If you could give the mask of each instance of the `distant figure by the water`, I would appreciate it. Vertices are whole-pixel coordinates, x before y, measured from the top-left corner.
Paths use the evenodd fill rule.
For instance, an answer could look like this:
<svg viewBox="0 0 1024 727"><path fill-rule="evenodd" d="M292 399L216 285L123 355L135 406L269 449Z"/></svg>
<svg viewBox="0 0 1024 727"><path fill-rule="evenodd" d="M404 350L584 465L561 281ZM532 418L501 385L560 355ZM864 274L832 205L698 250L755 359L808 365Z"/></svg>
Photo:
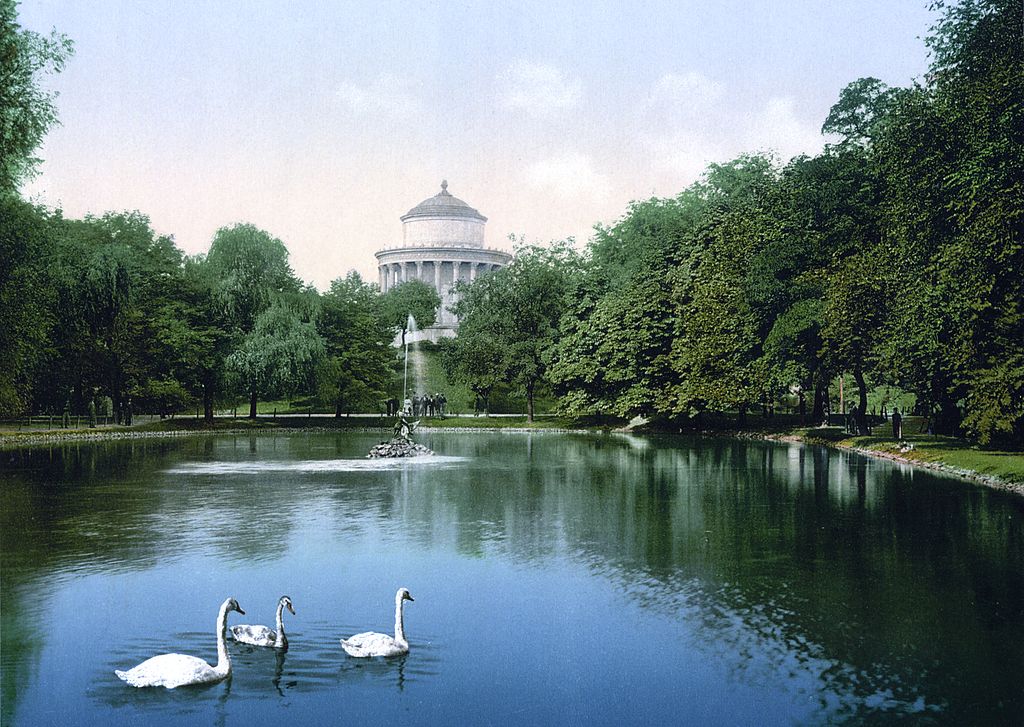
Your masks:
<svg viewBox="0 0 1024 727"><path fill-rule="evenodd" d="M902 439L902 417L898 409L894 407L891 418L893 437L898 440Z"/></svg>

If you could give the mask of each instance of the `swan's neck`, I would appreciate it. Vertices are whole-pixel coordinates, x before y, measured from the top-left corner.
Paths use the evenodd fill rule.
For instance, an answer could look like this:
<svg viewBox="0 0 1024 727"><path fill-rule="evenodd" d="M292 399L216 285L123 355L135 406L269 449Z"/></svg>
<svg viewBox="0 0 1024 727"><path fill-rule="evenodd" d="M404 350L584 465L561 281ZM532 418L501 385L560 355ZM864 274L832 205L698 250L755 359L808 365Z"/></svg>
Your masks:
<svg viewBox="0 0 1024 727"><path fill-rule="evenodd" d="M226 604L221 607L217 621L217 641L218 661L215 669L218 674L226 675L230 674L231 668L230 657L227 650L225 634L226 630L226 622L228 609Z"/></svg>
<svg viewBox="0 0 1024 727"><path fill-rule="evenodd" d="M404 631L403 612L404 599L397 597L396 599L395 618L395 641L406 646L407 643Z"/></svg>
<svg viewBox="0 0 1024 727"><path fill-rule="evenodd" d="M283 618L284 602L279 602L276 613L276 630L275 647L283 647L287 642L284 630Z"/></svg>

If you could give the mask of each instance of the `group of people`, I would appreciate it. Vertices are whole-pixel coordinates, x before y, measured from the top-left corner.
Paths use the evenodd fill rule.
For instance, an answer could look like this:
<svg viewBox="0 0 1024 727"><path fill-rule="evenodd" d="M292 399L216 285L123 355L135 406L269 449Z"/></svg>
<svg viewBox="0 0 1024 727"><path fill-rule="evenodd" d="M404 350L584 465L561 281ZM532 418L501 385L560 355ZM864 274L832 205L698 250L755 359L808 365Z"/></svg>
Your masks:
<svg viewBox="0 0 1024 727"><path fill-rule="evenodd" d="M903 418L898 408L894 407L892 413L888 416L891 422L893 438L897 439L903 439L903 428L902 426ZM856 425L855 420L859 412L857 405L854 405L846 419L846 430L851 433L856 433ZM888 418L883 405L882 414L882 419ZM872 418L876 412L872 409ZM931 433L930 425L929 427L929 433ZM868 432L870 435L870 426Z"/></svg>
<svg viewBox="0 0 1024 727"><path fill-rule="evenodd" d="M399 400L393 397L386 400L386 416L391 417L400 415L418 417L422 416L443 418L446 414L447 399L443 393L439 392L433 395L421 394L405 398L399 408Z"/></svg>

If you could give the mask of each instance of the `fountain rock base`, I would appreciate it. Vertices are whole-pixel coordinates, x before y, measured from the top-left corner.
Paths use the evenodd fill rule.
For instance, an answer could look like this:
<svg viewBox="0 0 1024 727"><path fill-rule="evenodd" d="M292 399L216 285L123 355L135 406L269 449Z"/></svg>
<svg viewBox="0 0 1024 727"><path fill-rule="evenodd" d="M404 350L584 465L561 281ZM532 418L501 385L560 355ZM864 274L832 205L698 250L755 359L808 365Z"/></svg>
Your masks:
<svg viewBox="0 0 1024 727"><path fill-rule="evenodd" d="M406 437L400 435L393 437L390 441L381 443L371 448L367 458L392 458L426 456L434 455L433 451L421 444L416 443Z"/></svg>

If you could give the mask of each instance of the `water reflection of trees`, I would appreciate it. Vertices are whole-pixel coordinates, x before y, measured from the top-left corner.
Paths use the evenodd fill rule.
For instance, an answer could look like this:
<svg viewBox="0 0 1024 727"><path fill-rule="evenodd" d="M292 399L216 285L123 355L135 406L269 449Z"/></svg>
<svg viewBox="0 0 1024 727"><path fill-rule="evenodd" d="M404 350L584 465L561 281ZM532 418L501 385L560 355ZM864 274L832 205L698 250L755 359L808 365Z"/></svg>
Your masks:
<svg viewBox="0 0 1024 727"><path fill-rule="evenodd" d="M45 632L26 606L47 594L47 581L57 573L143 569L192 549L241 564L273 559L294 529L326 525L340 541L375 534L477 557L498 557L525 564L566 557L585 565L641 605L698 623L710 648L762 654L762 660L736 661L748 680L795 657L810 674L808 689L869 696L884 678L901 699L926 682L928 703L981 704L1015 694L1012 679L1024 666L1018 645L1024 641L1024 539L1021 504L996 494L879 462L822 449L735 441L553 435L423 435L429 447L468 460L461 466L355 472L167 473L168 463L359 458L377 438L347 434L326 436L234 437L83 445L19 452L0 469L6 501L0 519L3 554L3 722L12 720L17 686L36 660ZM960 679L964 668L983 678Z"/></svg>
<svg viewBox="0 0 1024 727"><path fill-rule="evenodd" d="M828 692L835 698L821 705L839 714L864 707L916 709L929 704L978 705L980 691L994 710L1007 710L1006 697L1020 692L1013 680L1024 660L1012 645L1024 641L1024 561L1020 504L1006 497L957 482L826 449L724 440L677 440L644 447L630 440L533 436L529 456L486 451L486 443L472 442L488 473L470 472L439 487L407 489L401 509L415 519L439 517L439 522L418 524L422 536L449 537L441 525L457 524L456 541L462 553L498 552L519 562L565 555L581 560L645 606L675 613L696 613L715 649L727 645L739 652L776 650L778 658L761 667L779 668L790 655L803 659L809 693ZM970 664L975 678L963 680L963 664ZM858 696L844 705L842 695Z"/></svg>

